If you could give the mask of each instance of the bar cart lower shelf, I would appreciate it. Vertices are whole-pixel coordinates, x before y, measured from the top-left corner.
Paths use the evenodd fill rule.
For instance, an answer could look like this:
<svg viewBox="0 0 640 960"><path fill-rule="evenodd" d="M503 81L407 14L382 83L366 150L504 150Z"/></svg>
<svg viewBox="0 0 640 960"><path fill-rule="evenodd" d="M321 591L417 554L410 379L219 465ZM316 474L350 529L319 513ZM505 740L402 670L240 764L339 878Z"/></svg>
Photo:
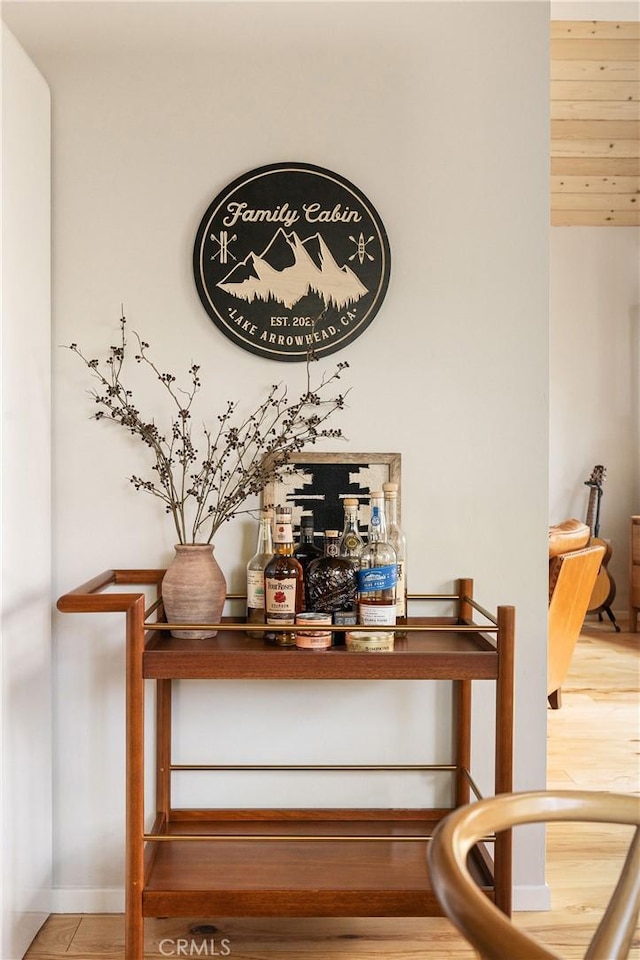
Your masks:
<svg viewBox="0 0 640 960"><path fill-rule="evenodd" d="M452 775L456 807L480 796L471 776L471 697L473 680L494 681L496 690L495 739L495 794L512 790L514 608L499 606L496 618L473 600L473 581L458 580L455 594L413 595L413 600L445 601L454 606L455 616L410 618L406 637L397 639L392 653L347 652L342 646L320 653L268 646L247 636L242 621L224 617L216 637L197 641L171 637L164 619L161 597L162 570L110 570L60 598L58 608L65 612L126 612L126 699L127 725L125 929L127 960L143 960L145 917L192 916L218 917L233 916L430 916L442 914L429 880L425 849L435 827L450 809L175 809L171 800L172 774L182 770L438 771ZM364 765L177 764L172 761L172 682L177 679L376 680L449 680L454 686L452 762L444 764ZM511 835L506 831L495 838L492 858L483 842L474 849L469 866L478 885L507 914L511 909ZM156 683L156 819L150 832L145 831L144 773L145 765L145 682L149 679ZM107 586L155 584L158 598L147 610L144 592L105 592ZM486 625L473 621L479 613Z"/></svg>
<svg viewBox="0 0 640 960"><path fill-rule="evenodd" d="M206 842L159 843L144 887L143 914L148 917L167 916L411 916L437 915L440 911L430 886L425 853L425 839L411 839L430 835L445 811L406 811L407 819L399 819L401 810L375 811L304 810L290 812L286 820L276 819L279 811L264 811L258 820L255 811L247 811L241 825L243 840L215 841L215 854ZM178 811L167 827L168 836L187 835L196 828L198 833L217 837L239 833L239 820L184 819ZM478 884L492 897L493 879L489 864L476 853L471 870ZM323 837L322 841L298 839L307 834ZM269 838L246 842L251 835ZM395 838L375 840L379 836Z"/></svg>

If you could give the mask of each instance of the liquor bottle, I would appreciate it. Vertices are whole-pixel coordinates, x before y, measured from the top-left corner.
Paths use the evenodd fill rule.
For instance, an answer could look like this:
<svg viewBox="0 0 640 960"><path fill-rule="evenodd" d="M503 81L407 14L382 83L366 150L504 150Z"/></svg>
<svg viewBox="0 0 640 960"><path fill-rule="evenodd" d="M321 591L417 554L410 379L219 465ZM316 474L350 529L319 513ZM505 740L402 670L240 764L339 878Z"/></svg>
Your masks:
<svg viewBox="0 0 640 960"><path fill-rule="evenodd" d="M336 530L326 530L325 535L325 547L324 556L312 562L307 569L305 592L306 596L307 610L331 613L334 623L345 624L355 622L355 605L357 589L357 569L351 559L339 556L340 533ZM340 631L334 634L334 643L344 643L344 632Z"/></svg>
<svg viewBox="0 0 640 960"><path fill-rule="evenodd" d="M300 538L298 542L295 546L293 555L301 563L303 570L303 575L310 563L323 555L323 550L315 544L314 531L314 518L313 513L303 513L301 517L300 526Z"/></svg>
<svg viewBox="0 0 640 960"><path fill-rule="evenodd" d="M397 563L395 550L392 545L388 542L384 512L384 501L382 492L372 492L370 496L371 512L368 541L360 554L360 568L358 572L358 605L359 623L367 625L396 625L396 597Z"/></svg>
<svg viewBox="0 0 640 960"><path fill-rule="evenodd" d="M302 610L303 602L303 573L301 564L293 555L294 548L291 517L291 508L277 506L273 534L273 547L274 553L264 570L265 608L265 625L294 625L296 614ZM265 640L280 646L295 646L296 640L294 631L271 632L267 630L265 634Z"/></svg>
<svg viewBox="0 0 640 960"><path fill-rule="evenodd" d="M247 565L247 624L265 624L264 584L264 569L273 555L272 530L273 510L265 509L260 512L256 552ZM263 638L264 630L248 630L247 635L254 638Z"/></svg>
<svg viewBox="0 0 640 960"><path fill-rule="evenodd" d="M397 569L396 603L397 607L396 614L396 623L400 625L406 625L408 612L407 607L406 551L406 537L399 524L398 519L397 501L398 497L398 483L387 482L383 484L385 515L388 539L396 551ZM406 631L399 630L395 632L397 637L406 636Z"/></svg>
<svg viewBox="0 0 640 960"><path fill-rule="evenodd" d="M345 518L344 519L344 527L340 541L340 556L352 559L357 569L359 566L359 560L360 554L364 546L364 541L359 531L358 526L357 514L359 504L357 499L353 498L345 498L343 502Z"/></svg>

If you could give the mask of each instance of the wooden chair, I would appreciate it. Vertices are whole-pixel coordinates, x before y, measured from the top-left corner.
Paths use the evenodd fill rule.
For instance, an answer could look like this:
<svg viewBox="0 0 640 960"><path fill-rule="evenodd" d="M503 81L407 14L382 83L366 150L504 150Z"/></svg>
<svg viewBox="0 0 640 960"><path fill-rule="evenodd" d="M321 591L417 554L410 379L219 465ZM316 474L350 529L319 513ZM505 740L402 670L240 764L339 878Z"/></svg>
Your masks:
<svg viewBox="0 0 640 960"><path fill-rule="evenodd" d="M640 906L640 799L630 795L580 791L544 791L501 795L459 808L447 816L437 827L428 848L428 860L432 887L446 915L475 949L483 960L561 960L560 956L514 925L476 885L467 868L467 856L472 847L482 838L520 824L554 821L581 821L635 825L636 829L617 885L585 955L585 960L619 960L628 956Z"/></svg>
<svg viewBox="0 0 640 960"><path fill-rule="evenodd" d="M561 704L561 686L566 677L574 650L580 633L605 551L604 546L598 545L589 546L590 530L588 526L573 518L549 529L549 599L548 622L548 699L552 708L557 709Z"/></svg>

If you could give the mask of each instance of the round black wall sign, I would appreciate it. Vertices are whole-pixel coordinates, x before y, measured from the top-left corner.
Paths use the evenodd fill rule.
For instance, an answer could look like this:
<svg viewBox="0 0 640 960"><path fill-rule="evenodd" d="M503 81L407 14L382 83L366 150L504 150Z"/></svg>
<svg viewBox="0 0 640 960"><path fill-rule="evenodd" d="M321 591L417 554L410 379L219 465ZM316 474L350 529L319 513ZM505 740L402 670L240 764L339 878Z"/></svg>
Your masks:
<svg viewBox="0 0 640 960"><path fill-rule="evenodd" d="M339 175L320 167L299 163L279 163L258 168L232 182L212 201L197 231L193 258L195 279L200 299L213 322L228 338L250 352L279 361L304 361L311 347L317 357L334 353L354 341L367 328L382 304L389 282L390 254L386 231L375 209L359 189Z"/></svg>

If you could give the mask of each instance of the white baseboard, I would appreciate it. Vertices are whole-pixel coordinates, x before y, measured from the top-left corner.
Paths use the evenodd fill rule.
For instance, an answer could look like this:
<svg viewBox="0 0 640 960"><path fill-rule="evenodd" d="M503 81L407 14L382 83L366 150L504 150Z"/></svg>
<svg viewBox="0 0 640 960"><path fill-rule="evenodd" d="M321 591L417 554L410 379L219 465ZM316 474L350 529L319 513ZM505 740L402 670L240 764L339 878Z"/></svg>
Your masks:
<svg viewBox="0 0 640 960"><path fill-rule="evenodd" d="M550 890L547 884L539 884L537 885L518 885L514 886L513 895L513 907L514 911L547 911L551 909L551 905Z"/></svg>
<svg viewBox="0 0 640 960"><path fill-rule="evenodd" d="M88 914L111 913L122 913L124 909L124 890L116 888L99 889L95 888L53 888L51 899L51 912L55 914L84 913ZM545 911L550 909L550 891L546 884L539 885L522 885L514 887L514 911Z"/></svg>

